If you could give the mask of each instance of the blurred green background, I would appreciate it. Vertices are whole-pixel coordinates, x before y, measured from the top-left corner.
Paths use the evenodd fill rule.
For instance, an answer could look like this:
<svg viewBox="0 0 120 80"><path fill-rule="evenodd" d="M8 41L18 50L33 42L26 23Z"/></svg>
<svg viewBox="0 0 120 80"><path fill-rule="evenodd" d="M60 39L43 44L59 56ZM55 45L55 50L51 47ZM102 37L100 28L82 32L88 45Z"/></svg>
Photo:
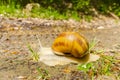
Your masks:
<svg viewBox="0 0 120 80"><path fill-rule="evenodd" d="M102 14L108 16L112 13L120 17L120 9L119 4L120 6L120 0L0 0L0 14L2 14L9 17L37 17L41 18L56 19L67 19L71 18L77 20L79 20L85 18L89 20L90 19L94 16L99 16L97 15Z"/></svg>

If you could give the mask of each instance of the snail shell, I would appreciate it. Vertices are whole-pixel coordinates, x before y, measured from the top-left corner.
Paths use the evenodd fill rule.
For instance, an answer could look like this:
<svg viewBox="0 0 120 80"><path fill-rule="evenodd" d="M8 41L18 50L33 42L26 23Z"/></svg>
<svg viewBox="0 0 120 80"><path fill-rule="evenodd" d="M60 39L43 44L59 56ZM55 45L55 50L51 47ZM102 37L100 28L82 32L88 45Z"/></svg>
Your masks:
<svg viewBox="0 0 120 80"><path fill-rule="evenodd" d="M83 36L76 32L64 32L59 35L58 36L54 41L52 45L52 49L54 53L58 55L62 55L71 54L72 56L80 58L87 54L88 48L89 50L89 46L88 42Z"/></svg>

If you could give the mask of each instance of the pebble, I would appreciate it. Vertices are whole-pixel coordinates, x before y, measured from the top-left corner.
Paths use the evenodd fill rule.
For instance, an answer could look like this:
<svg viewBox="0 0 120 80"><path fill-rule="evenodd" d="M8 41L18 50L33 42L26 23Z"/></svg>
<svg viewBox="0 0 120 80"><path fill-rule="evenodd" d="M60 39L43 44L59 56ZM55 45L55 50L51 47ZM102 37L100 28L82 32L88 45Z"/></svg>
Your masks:
<svg viewBox="0 0 120 80"><path fill-rule="evenodd" d="M17 30L20 29L22 28L17 28L17 27L21 27L23 28L21 29L28 27L28 28L30 27L34 28L35 27L43 27L41 26L53 27L51 26L62 27L60 26L68 28L69 27L75 28L79 29L77 28L84 29L94 29L92 28L99 29L103 29L107 28L120 26L120 20L117 20L117 23L116 20L116 19L108 17L101 16L98 18L93 18L90 22L84 21L86 20L76 21L72 19L66 20L56 20L48 19L32 18L9 18L2 16L0 16L1 22L0 27L2 28L0 29L7 27L8 27L9 24L10 27L14 27L13 24L17 24L15 25L16 27L15 29ZM7 26L6 24L7 22Z"/></svg>
<svg viewBox="0 0 120 80"><path fill-rule="evenodd" d="M100 26L96 29L104 29L104 27L102 26Z"/></svg>

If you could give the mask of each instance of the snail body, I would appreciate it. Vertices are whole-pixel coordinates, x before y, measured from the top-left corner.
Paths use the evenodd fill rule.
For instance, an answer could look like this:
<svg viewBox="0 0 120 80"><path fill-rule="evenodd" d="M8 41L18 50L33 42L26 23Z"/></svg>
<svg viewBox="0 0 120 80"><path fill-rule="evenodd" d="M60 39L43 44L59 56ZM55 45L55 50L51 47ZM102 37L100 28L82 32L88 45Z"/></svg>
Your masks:
<svg viewBox="0 0 120 80"><path fill-rule="evenodd" d="M86 55L89 48L89 46L88 42L83 36L76 32L64 32L59 35L58 36L54 41L52 45L52 49L55 54L59 55L63 55L70 54L75 57L80 58Z"/></svg>

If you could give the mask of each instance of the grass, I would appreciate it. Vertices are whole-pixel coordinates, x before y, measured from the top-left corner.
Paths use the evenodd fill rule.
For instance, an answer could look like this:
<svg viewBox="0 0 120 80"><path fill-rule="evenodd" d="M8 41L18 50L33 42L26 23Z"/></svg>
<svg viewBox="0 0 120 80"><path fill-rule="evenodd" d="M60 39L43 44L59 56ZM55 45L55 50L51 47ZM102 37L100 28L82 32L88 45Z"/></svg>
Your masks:
<svg viewBox="0 0 120 80"><path fill-rule="evenodd" d="M30 13L32 17L46 18L49 19L66 19L69 18L61 14L56 10L50 7L49 7L46 9L42 7L41 7L37 9L33 9L31 13Z"/></svg>
<svg viewBox="0 0 120 80"><path fill-rule="evenodd" d="M32 49L30 45L28 45L28 47L29 51L33 54L32 55L33 60L38 61L39 59L39 54Z"/></svg>
<svg viewBox="0 0 120 80"><path fill-rule="evenodd" d="M61 13L57 10L49 6L48 8L45 8L41 6L40 7L36 7L32 6L35 8L31 8L29 11L27 8L22 8L20 5L20 4L15 5L14 2L11 4L7 4L7 6L3 4L1 5L0 6L0 14L1 14L8 17L19 17L17 18L21 17L25 18L30 17L37 18L35 17L39 18L52 19L56 20L57 19L62 20L67 19L65 20L69 19L73 19L78 21L82 19L78 16L78 15L77 11L70 11L68 10L62 13ZM89 21L93 18L88 16L82 15L86 17L83 17L88 21Z"/></svg>
<svg viewBox="0 0 120 80"><path fill-rule="evenodd" d="M93 64L94 63L85 63L83 64L79 64L78 66L78 70L80 70L86 73L92 68Z"/></svg>
<svg viewBox="0 0 120 80"><path fill-rule="evenodd" d="M115 66L116 68L115 63L118 64L119 64L115 58L116 55L111 56L107 55L103 55L105 54L104 51L99 51L95 51L92 53L98 54L98 52L99 52L100 58L100 59L94 62L87 63L81 64L78 65L77 69L86 73L90 75L88 76L91 76L91 79L94 80L94 78L98 76L99 75L107 75L105 76L115 75L113 74L117 71L112 70L114 69ZM95 45L99 42L95 40L97 39L93 39L91 43L90 44L89 53L94 47L95 49ZM118 77L120 74L116 74L118 75L116 80L119 80L119 77Z"/></svg>
<svg viewBox="0 0 120 80"><path fill-rule="evenodd" d="M101 76L99 75L104 75L108 76L113 75L115 71L112 71L112 68L114 64L115 60L113 56L108 56L105 55L101 56L101 57L98 61L94 62L87 63L81 64L78 65L77 69L86 73L90 76L91 76L91 79L94 80L94 78L98 76L98 75Z"/></svg>
<svg viewBox="0 0 120 80"><path fill-rule="evenodd" d="M50 77L50 75L47 70L42 70L44 69L37 68L38 74L37 80L42 80L40 79L44 80L48 80L46 79Z"/></svg>
<svg viewBox="0 0 120 80"><path fill-rule="evenodd" d="M41 69L42 68L37 68L38 76L37 75L36 80L47 80L50 76L50 75L47 70ZM40 57L38 56L40 56L36 51L35 53L35 49L34 51L28 43L28 47L29 51L33 54L32 55L33 60L37 61L37 63ZM40 40L36 34L36 37L38 41L40 49L41 51L42 45L40 41Z"/></svg>
<svg viewBox="0 0 120 80"><path fill-rule="evenodd" d="M95 37L90 43L89 46L89 53L97 44L98 42Z"/></svg>
<svg viewBox="0 0 120 80"><path fill-rule="evenodd" d="M119 1L114 1L110 0L106 1L102 0L96 1L92 0L94 1L88 0L77 0L73 1L75 0L65 1L67 0L62 1L50 0L51 1L47 0L42 1L36 0L25 0L27 1L23 0L1 0L0 3L0 13L6 16L11 17L36 17L40 18L55 19L73 19L78 20L85 19L87 21L92 21L90 20L94 17L92 16L98 16L98 14L110 15L110 13L112 13L118 16L119 18L120 16L120 14ZM38 4L36 4L40 6L33 5L33 7L30 11L26 12L24 12L25 8L26 3L27 4L31 4L29 3L40 3L40 5ZM27 7L29 8L32 6ZM25 9L28 10L30 9Z"/></svg>
<svg viewBox="0 0 120 80"><path fill-rule="evenodd" d="M0 14L4 15L5 16L11 17L12 16L16 16L14 17L20 16L22 11L21 10L20 5L16 5L15 7L14 3L12 4L4 5L0 5Z"/></svg>
<svg viewBox="0 0 120 80"><path fill-rule="evenodd" d="M112 71L110 70L111 68L112 63L113 65L113 58L110 56L106 56L103 58L103 62L101 63L105 66L101 66L103 67L101 71L102 74L106 74L107 75L112 74L110 72ZM112 60L108 59L111 58Z"/></svg>
<svg viewBox="0 0 120 80"><path fill-rule="evenodd" d="M93 63L82 63L84 64L79 64L77 68L77 69L82 71L86 73L91 69L94 69L94 67ZM88 53L91 53L91 51L95 46L98 42L96 39L95 37L91 42L90 41Z"/></svg>

